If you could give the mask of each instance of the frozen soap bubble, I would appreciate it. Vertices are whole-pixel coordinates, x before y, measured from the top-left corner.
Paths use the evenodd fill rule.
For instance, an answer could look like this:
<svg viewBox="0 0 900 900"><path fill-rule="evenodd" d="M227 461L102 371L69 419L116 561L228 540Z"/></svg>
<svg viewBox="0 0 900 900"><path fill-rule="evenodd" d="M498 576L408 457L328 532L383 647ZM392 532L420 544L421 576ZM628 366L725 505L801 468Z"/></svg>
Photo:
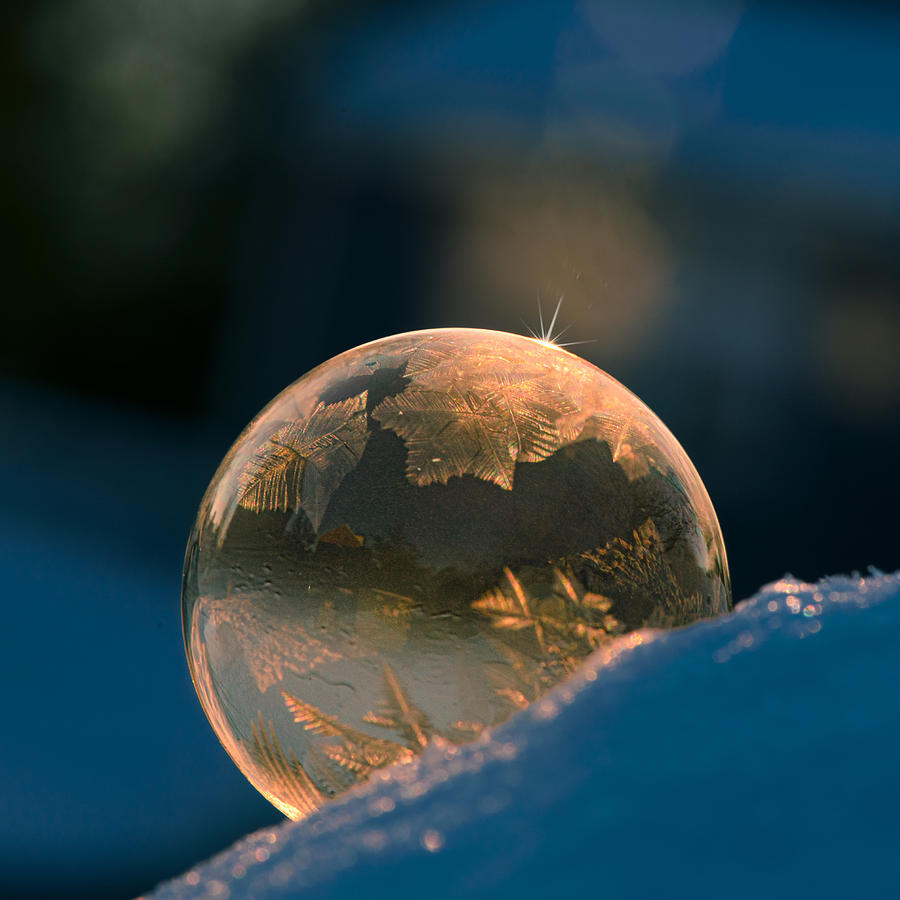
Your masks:
<svg viewBox="0 0 900 900"><path fill-rule="evenodd" d="M596 648L635 628L677 626L730 608L730 585L721 532L704 486L680 445L655 415L619 383L587 362L549 343L512 334L464 329L443 329L392 336L351 350L319 366L281 393L256 417L232 447L206 491L188 547L183 588L183 618L188 658L201 703L224 747L252 783L285 814L296 820L391 763L412 759L433 741L465 742L532 702L570 673Z"/></svg>

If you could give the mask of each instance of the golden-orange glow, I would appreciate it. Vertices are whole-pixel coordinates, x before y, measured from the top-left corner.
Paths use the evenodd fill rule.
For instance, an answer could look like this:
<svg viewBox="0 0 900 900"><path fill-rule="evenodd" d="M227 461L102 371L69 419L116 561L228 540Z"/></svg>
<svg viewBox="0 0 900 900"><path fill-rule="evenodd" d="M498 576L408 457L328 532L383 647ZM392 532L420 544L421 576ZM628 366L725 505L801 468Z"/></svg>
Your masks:
<svg viewBox="0 0 900 900"><path fill-rule="evenodd" d="M401 335L344 353L300 379L260 414L229 452L202 502L185 572L184 615L187 648L199 698L221 742L252 783L286 815L297 820L390 767L410 762L428 748L468 743L534 703L536 714L551 721L574 696L573 690L547 694L583 668L586 680L653 637L650 628L671 628L722 612L730 605L727 563L715 514L698 476L675 439L651 412L616 381L554 343L559 305L539 338L455 329ZM426 832L430 851L441 849L440 838Z"/></svg>

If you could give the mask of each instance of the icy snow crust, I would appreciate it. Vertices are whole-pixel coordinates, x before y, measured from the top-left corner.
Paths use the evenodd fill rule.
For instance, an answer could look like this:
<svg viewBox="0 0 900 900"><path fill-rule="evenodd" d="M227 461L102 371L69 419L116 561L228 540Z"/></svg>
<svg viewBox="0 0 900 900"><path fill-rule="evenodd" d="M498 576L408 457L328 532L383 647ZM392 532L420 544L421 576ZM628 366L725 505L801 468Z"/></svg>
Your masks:
<svg viewBox="0 0 900 900"><path fill-rule="evenodd" d="M414 764L399 767L306 820L259 832L151 894L157 900L176 898L324 898L352 900L419 895L429 899L493 897L594 897L900 897L900 573L863 578L834 577L813 585L787 578L767 586L727 617L674 631L632 634L591 657L580 674L480 742L454 750L434 748Z"/></svg>

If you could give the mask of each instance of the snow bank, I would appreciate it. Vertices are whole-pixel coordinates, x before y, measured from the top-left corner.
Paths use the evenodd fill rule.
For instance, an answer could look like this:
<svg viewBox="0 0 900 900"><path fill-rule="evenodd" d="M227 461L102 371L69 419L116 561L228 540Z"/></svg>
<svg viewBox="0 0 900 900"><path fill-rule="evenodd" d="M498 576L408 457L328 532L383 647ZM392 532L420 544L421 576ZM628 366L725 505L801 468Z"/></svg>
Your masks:
<svg viewBox="0 0 900 900"><path fill-rule="evenodd" d="M323 898L358 900L419 893L429 898L564 897L574 890L598 897L663 897L900 896L900 874L896 865L900 839L900 573L863 578L834 577L813 585L787 578L767 586L728 616L674 632L633 634L594 655L577 677L478 743L449 752L435 748L414 765L399 767L305 821L259 832L152 893L154 900L178 898Z"/></svg>

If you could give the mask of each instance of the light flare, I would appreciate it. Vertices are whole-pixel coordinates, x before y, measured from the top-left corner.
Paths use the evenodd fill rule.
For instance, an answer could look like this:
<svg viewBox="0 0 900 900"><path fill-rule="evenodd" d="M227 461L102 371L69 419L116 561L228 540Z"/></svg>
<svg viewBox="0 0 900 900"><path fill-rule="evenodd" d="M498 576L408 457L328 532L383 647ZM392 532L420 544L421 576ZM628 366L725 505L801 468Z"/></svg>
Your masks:
<svg viewBox="0 0 900 900"><path fill-rule="evenodd" d="M538 297L539 333L530 328L524 320L522 321L532 338L540 343L550 346L564 348L594 342L594 339L568 342L560 342L560 338L572 327L572 322L554 335L554 330L565 294L561 294L559 298L553 315L548 325L544 324L540 297Z"/></svg>

